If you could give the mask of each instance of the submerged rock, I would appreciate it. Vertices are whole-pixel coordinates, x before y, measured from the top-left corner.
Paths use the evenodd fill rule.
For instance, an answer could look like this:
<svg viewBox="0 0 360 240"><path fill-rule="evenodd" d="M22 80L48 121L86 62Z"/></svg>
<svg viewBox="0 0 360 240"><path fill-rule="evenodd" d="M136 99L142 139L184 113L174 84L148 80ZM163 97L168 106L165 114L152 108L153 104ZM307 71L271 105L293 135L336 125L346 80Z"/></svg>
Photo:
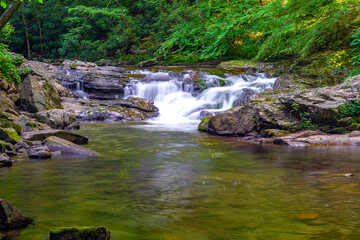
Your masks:
<svg viewBox="0 0 360 240"><path fill-rule="evenodd" d="M99 227L64 227L53 229L50 230L50 240L86 240L109 240L110 238L110 230L106 227L101 226Z"/></svg>
<svg viewBox="0 0 360 240"><path fill-rule="evenodd" d="M85 136L71 132L60 130L51 129L49 130L43 130L35 132L31 132L23 133L21 137L25 140L36 141L42 141L49 137L54 136L61 138L76 144L87 144L89 140L89 138Z"/></svg>
<svg viewBox="0 0 360 240"><path fill-rule="evenodd" d="M99 154L93 151L83 147L77 145L69 141L53 136L51 136L44 140L44 144L51 152L55 152L60 151L62 156L63 155L84 156L86 157L91 156L98 156Z"/></svg>
<svg viewBox="0 0 360 240"><path fill-rule="evenodd" d="M13 207L10 203L3 199L0 199L0 229L2 230L6 230L14 228L27 226L33 222L33 219L23 215L22 213Z"/></svg>

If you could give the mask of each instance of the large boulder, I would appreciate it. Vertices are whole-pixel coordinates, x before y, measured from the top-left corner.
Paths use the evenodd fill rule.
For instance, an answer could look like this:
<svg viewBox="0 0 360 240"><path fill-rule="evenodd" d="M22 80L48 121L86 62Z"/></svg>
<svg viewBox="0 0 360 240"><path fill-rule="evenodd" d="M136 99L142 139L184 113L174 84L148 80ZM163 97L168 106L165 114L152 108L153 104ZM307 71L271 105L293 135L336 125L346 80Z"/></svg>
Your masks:
<svg viewBox="0 0 360 240"><path fill-rule="evenodd" d="M32 119L24 115L19 115L13 122L19 125L20 125L23 131L23 132L40 131L38 130L50 129L50 126L46 125L48 124L41 123L34 119Z"/></svg>
<svg viewBox="0 0 360 240"><path fill-rule="evenodd" d="M23 215L22 213L13 207L10 203L3 199L0 199L0 229L2 230L6 230L14 228L27 226L33 222L33 219Z"/></svg>
<svg viewBox="0 0 360 240"><path fill-rule="evenodd" d="M51 81L47 79L42 76L37 75L29 74L22 83L19 88L21 107L25 110L29 112L35 113L41 111L53 109L62 108L61 99L58 93L54 87L51 83Z"/></svg>
<svg viewBox="0 0 360 240"><path fill-rule="evenodd" d="M33 132L27 132L22 134L22 138L25 140L36 141L42 141L49 137L54 136L61 138L76 144L87 144L89 140L89 138L85 136L71 132L60 130L50 129L48 130L44 130Z"/></svg>
<svg viewBox="0 0 360 240"><path fill-rule="evenodd" d="M4 93L6 92L0 91L0 109L1 111L5 111L9 109L15 109L15 107L14 102Z"/></svg>
<svg viewBox="0 0 360 240"><path fill-rule="evenodd" d="M10 157L6 154L4 153L0 155L0 167L11 167L13 165L14 161L10 159Z"/></svg>
<svg viewBox="0 0 360 240"><path fill-rule="evenodd" d="M60 109L54 109L52 110L44 111L36 113L35 116L39 122L44 123L48 125L52 128L59 129L63 129L76 121L76 114L72 111Z"/></svg>
<svg viewBox="0 0 360 240"><path fill-rule="evenodd" d="M44 144L51 152L55 152L60 151L62 155L82 156L86 157L93 156L98 156L99 154L93 151L75 144L69 141L53 136L51 136L44 140Z"/></svg>
<svg viewBox="0 0 360 240"><path fill-rule="evenodd" d="M108 228L106 227L100 226L102 227L64 227L53 229L50 230L50 240L86 240L109 240L110 238L110 232Z"/></svg>

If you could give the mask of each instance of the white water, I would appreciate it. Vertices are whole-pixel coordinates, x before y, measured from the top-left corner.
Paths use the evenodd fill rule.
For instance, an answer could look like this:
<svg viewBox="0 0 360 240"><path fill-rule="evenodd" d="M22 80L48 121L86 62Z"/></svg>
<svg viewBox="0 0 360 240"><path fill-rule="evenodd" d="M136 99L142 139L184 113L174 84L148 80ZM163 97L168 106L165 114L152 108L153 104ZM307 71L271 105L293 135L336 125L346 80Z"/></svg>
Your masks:
<svg viewBox="0 0 360 240"><path fill-rule="evenodd" d="M156 78L156 73L147 72L147 78L152 80L148 82L135 82L129 85L125 89L125 97L132 95L147 99L154 100L155 106L159 107L160 113L159 117L151 120L151 122L170 124L174 124L199 123L200 112L204 110L213 113L225 111L231 108L236 99L242 99L246 98L246 93L250 92L254 93L258 93L273 87L276 78L267 78L260 73L257 77L246 75L241 75L237 76L233 75L223 78L213 75L202 75L202 79L206 85L210 87L197 96L192 96L193 88L192 84L186 84L184 80L185 75L181 78L171 77L171 80L165 81L154 81ZM219 87L219 81L225 81L228 86ZM161 73L161 77L163 78L164 73Z"/></svg>

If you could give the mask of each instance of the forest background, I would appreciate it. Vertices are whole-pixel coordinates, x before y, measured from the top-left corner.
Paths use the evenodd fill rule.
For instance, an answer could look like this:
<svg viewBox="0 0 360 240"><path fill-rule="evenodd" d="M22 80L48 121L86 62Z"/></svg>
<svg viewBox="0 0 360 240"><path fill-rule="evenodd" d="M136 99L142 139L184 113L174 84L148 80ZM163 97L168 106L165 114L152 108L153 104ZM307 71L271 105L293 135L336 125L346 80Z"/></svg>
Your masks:
<svg viewBox="0 0 360 240"><path fill-rule="evenodd" d="M120 64L134 64L140 61L156 57L166 63L196 63L213 60L250 59L257 61L273 61L292 58L304 58L320 52L330 52L329 57L334 64L360 66L360 0L187 0L104 0L60 0L32 1L24 0L22 6L0 33L0 77L4 76L15 81L19 81L16 65L17 57L9 52L19 53L30 59L49 61L71 58L89 61L96 61L102 59L109 59ZM1 0L1 15L12 1ZM357 69L350 70L350 75L360 74Z"/></svg>

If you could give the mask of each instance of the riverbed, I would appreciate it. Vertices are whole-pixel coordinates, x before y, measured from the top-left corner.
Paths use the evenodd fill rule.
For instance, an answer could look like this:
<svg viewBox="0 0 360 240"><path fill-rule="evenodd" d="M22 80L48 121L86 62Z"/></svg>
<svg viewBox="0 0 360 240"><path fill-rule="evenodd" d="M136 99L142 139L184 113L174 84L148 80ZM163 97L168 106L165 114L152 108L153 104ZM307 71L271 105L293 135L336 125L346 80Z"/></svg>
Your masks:
<svg viewBox="0 0 360 240"><path fill-rule="evenodd" d="M197 126L173 125L163 125L156 123L84 123L80 132L93 139L87 147L100 153L100 158L54 158L50 160L23 160L12 167L0 169L0 197L6 199L25 214L35 219L36 225L31 225L13 239L23 240L46 239L50 228L65 226L105 225L110 228L113 240L132 239L166 240L171 239L305 239L360 239L360 208L359 161L360 151L359 147L324 147L296 148L244 143L239 139L212 136L195 131Z"/></svg>

